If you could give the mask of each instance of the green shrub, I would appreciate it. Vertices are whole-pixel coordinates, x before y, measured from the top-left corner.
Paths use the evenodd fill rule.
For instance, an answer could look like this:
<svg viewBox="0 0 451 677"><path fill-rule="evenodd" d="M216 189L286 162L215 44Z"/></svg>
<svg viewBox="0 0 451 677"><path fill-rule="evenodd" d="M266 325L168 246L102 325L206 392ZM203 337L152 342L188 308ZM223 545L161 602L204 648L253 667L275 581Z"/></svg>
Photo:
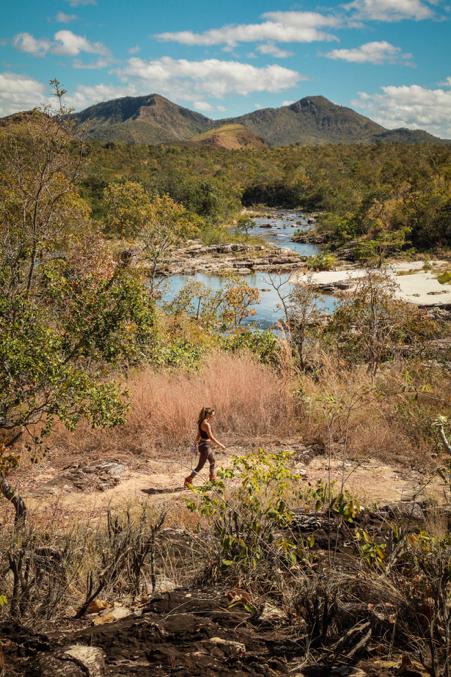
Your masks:
<svg viewBox="0 0 451 677"><path fill-rule="evenodd" d="M447 270L439 275L437 279L440 284L451 284L451 271Z"/></svg>
<svg viewBox="0 0 451 677"><path fill-rule="evenodd" d="M307 261L307 265L310 270L319 271L328 271L333 269L336 264L337 259L335 255L322 253L312 257Z"/></svg>

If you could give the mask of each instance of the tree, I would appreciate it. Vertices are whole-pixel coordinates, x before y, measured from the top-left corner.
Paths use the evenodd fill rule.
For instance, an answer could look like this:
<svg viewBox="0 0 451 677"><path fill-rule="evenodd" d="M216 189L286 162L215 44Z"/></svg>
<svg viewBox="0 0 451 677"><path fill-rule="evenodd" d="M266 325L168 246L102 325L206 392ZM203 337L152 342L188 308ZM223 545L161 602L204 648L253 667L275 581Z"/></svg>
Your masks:
<svg viewBox="0 0 451 677"><path fill-rule="evenodd" d="M293 348L300 367L303 371L307 365L305 353L309 332L314 325L318 324L322 316L319 305L319 294L313 282L311 272L309 274L294 284L289 299L289 319L291 331L291 339Z"/></svg>
<svg viewBox="0 0 451 677"><path fill-rule="evenodd" d="M33 285L36 265L52 252L57 253L86 228L89 217L89 207L81 198L74 186L80 171L80 149L74 149L74 142L58 116L52 117L46 112L36 110L26 114L2 128L0 135L0 265L3 288L8 294L23 288L29 294Z"/></svg>
<svg viewBox="0 0 451 677"><path fill-rule="evenodd" d="M360 240L356 246L355 252L357 258L370 263L374 262L380 270L388 254L394 254L402 250L405 246L407 242L407 237L410 232L410 228L402 228L404 229L391 231L383 230L371 238Z"/></svg>
<svg viewBox="0 0 451 677"><path fill-rule="evenodd" d="M337 345L339 352L351 362L366 362L369 374L375 375L383 362L393 358L406 348L421 350L425 339L432 337L437 330L435 323L429 320L413 305L396 298L395 294L397 286L392 277L384 272L369 270L362 278L358 279L352 293L340 303L325 331Z"/></svg>
<svg viewBox="0 0 451 677"><path fill-rule="evenodd" d="M231 325L235 330L241 325L244 320L251 316L255 315L256 310L252 307L260 301L260 294L259 290L232 276L226 284L223 294L223 303L222 318L226 326Z"/></svg>
<svg viewBox="0 0 451 677"><path fill-rule="evenodd" d="M223 303L223 294L221 290L212 290L200 281L194 280L187 282L177 295L173 299L170 303L166 304L165 309L171 314L175 316L185 314L199 322L205 329L210 329L218 323L218 314Z"/></svg>
<svg viewBox="0 0 451 677"><path fill-rule="evenodd" d="M238 231L248 237L252 229L256 227L256 224L254 220L247 216L241 216L238 220L237 227L236 225Z"/></svg>
<svg viewBox="0 0 451 677"><path fill-rule="evenodd" d="M113 381L117 368L145 358L151 352L154 333L153 304L140 272L134 269L129 256L114 257L89 220L89 210L79 195L75 181L79 167L80 156L78 144L69 134L60 115L52 118L47 114L35 112L1 130L0 138L0 171L4 180L1 187L3 202L0 214L0 239L4 246L0 256L0 492L14 504L18 523L25 517L25 504L8 483L7 474L19 462L21 451L42 443L58 419L72 430L83 416L94 426L112 426L124 421L126 402L121 386Z"/></svg>
<svg viewBox="0 0 451 677"><path fill-rule="evenodd" d="M151 294L155 289L158 269L167 259L177 244L186 236L197 232L197 227L192 217L183 206L177 203L167 195L162 195L154 198L148 205L148 211L146 221L140 233L140 238L143 244L143 254L149 265L149 277Z"/></svg>
<svg viewBox="0 0 451 677"><path fill-rule="evenodd" d="M122 183L112 182L104 189L104 203L105 213L104 218L107 231L119 237L126 238L134 238L138 236L150 218L149 196L141 184L133 181L126 181Z"/></svg>

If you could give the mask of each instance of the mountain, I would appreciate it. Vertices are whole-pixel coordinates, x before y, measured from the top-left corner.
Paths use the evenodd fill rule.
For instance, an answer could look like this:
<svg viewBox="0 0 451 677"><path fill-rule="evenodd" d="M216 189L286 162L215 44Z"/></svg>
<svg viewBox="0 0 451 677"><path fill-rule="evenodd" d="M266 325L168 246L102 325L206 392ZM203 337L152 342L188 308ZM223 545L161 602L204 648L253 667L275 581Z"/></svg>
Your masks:
<svg viewBox="0 0 451 677"><path fill-rule="evenodd" d="M265 142L258 136L245 126L241 124L225 124L222 126L213 128L192 137L188 142L190 144L195 144L211 146L222 148L229 150L237 150L241 148L261 148L266 146Z"/></svg>
<svg viewBox="0 0 451 677"><path fill-rule="evenodd" d="M72 116L81 136L102 141L113 141L131 143L143 143L150 144L171 143L179 141L186 141L195 135L212 127L213 122L201 114L180 106L157 94L153 94L143 97L126 97L97 104L90 107Z"/></svg>
<svg viewBox="0 0 451 677"><path fill-rule="evenodd" d="M290 105L279 108L266 108L238 117L231 121L243 124L256 134L260 136L270 145L275 146L290 145L296 143L304 144L319 143L349 143L369 141L373 135L386 131L383 127L349 108L338 106L322 96L304 98Z"/></svg>
<svg viewBox="0 0 451 677"><path fill-rule="evenodd" d="M375 122L347 107L337 105L322 96L306 97L288 106L261 109L238 117L220 120L212 120L201 114L180 106L157 94L141 97L126 97L94 105L72 116L81 137L102 141L151 144L189 142L214 145L233 149L251 145L256 147L262 142L270 146L280 146L298 144L350 143L449 143L423 131L406 129L388 130Z"/></svg>
<svg viewBox="0 0 451 677"><path fill-rule="evenodd" d="M385 130L381 133L377 134L373 137L374 142L397 143L417 144L420 143L450 143L450 141L436 137L423 130L412 130L405 128L397 128L399 129Z"/></svg>

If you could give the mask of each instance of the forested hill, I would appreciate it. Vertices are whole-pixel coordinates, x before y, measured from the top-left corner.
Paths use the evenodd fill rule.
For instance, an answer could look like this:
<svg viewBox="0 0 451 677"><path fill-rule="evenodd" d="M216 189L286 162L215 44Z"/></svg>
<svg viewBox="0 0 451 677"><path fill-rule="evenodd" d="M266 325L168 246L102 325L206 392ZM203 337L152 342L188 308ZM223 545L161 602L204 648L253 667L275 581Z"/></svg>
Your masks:
<svg viewBox="0 0 451 677"><path fill-rule="evenodd" d="M424 131L403 129L389 130L349 108L337 105L322 96L306 97L288 106L261 109L236 118L217 120L212 120L198 113L180 106L157 94L141 97L127 97L97 104L73 115L80 134L84 137L105 142L119 142L152 144L186 142L196 142L197 135L232 124L244 126L256 137L270 146L284 146L296 144L349 143L373 143L380 142L415 143L438 142L442 141ZM216 136L209 139L214 143Z"/></svg>
<svg viewBox="0 0 451 677"><path fill-rule="evenodd" d="M155 144L185 141L198 134L206 131L214 126L214 122L201 114L182 107L156 94L141 97L126 97L96 104L72 116L83 137L104 141Z"/></svg>

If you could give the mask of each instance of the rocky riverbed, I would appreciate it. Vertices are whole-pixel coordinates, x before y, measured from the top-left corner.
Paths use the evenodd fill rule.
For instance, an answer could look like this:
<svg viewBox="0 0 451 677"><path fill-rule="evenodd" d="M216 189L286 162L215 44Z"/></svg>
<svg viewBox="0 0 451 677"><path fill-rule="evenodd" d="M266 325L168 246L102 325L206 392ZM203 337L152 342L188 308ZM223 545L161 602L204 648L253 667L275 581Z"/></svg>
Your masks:
<svg viewBox="0 0 451 677"><path fill-rule="evenodd" d="M180 275L189 275L199 273L218 275L232 274L249 275L259 271L285 273L301 269L306 258L287 248L272 247L264 244L249 244L239 243L204 245L197 242L191 242L186 246L176 251L172 256L170 261L162 265L158 270L158 274L163 276Z"/></svg>

